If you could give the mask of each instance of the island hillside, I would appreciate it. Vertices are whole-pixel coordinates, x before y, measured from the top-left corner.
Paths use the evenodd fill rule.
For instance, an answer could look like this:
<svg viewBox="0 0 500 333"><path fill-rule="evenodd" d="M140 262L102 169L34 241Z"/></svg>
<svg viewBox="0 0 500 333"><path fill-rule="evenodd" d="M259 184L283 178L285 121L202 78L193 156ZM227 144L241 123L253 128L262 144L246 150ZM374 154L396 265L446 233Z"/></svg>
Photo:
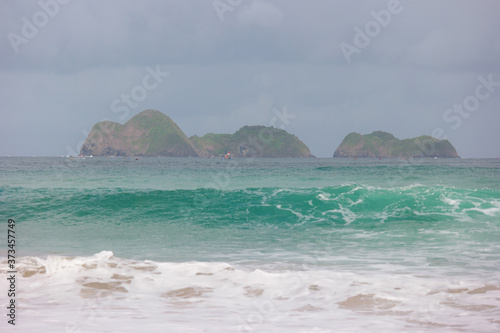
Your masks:
<svg viewBox="0 0 500 333"><path fill-rule="evenodd" d="M418 158L427 157L450 158L459 158L455 149L448 140L439 140L430 136L423 135L418 137L401 140L386 132L380 131L376 131L370 134L363 135L354 132L347 135L335 151L333 157L362 157L375 158L379 157L396 158Z"/></svg>
<svg viewBox="0 0 500 333"><path fill-rule="evenodd" d="M103 121L94 125L83 145L80 152L83 155L106 156L198 156L196 150L183 132L169 117L158 111L150 110L146 110L136 115L123 125L115 122L107 121Z"/></svg>
<svg viewBox="0 0 500 333"><path fill-rule="evenodd" d="M178 157L201 156L208 157L217 156L228 153L236 157L314 157L307 146L295 136L283 130L272 127L258 126L244 126L233 134L207 134L202 137L195 136L188 138L171 118L158 111L152 110L146 110L136 115L123 125L115 122L103 121L94 125L80 151L81 155L106 156L171 156Z"/></svg>
<svg viewBox="0 0 500 333"><path fill-rule="evenodd" d="M258 126L244 126L233 134L215 134L211 133L207 134L202 137L194 136L190 138L200 156L210 156L224 154L230 152L237 157L314 157L307 146L299 139L294 135L289 133L284 130L272 127Z"/></svg>

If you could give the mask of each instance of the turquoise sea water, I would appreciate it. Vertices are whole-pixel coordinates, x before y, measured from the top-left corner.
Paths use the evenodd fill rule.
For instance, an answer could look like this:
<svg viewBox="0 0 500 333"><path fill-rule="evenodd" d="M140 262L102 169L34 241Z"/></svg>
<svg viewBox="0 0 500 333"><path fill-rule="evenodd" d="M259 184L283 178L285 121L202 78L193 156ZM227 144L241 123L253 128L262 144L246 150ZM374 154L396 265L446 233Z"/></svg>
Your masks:
<svg viewBox="0 0 500 333"><path fill-rule="evenodd" d="M496 332L500 327L500 159L270 159L132 158L0 158L0 195L5 235L9 218L16 219L16 243L20 310L17 331L87 331L132 332L142 329L165 332L308 332L389 331ZM5 254L8 245L4 236L0 244ZM7 272L4 253L2 272ZM5 280L0 288L8 289Z"/></svg>

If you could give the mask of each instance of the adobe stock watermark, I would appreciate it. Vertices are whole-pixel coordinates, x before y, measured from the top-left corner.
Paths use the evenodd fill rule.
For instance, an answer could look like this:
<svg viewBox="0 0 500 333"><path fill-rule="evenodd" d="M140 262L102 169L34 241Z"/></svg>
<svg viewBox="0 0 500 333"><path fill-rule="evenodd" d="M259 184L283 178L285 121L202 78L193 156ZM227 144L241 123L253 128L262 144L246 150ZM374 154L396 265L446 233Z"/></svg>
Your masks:
<svg viewBox="0 0 500 333"><path fill-rule="evenodd" d="M261 129L256 137L250 137L247 142L240 143L243 146L245 146L250 149L251 156L252 158L256 156L263 151L264 148L263 145L270 144L274 139L274 131L268 127L273 127L283 130L286 126L290 124L290 119L294 119L297 115L289 114L285 105L280 111L274 107L272 111L274 115L270 120L269 126ZM277 125L278 120L281 122Z"/></svg>
<svg viewBox="0 0 500 333"><path fill-rule="evenodd" d="M115 113L121 113L120 118L121 121L125 121L130 116L130 109L134 109L138 107L139 103L145 100L150 92L158 88L165 78L169 76L169 72L163 72L158 64L154 70L149 66L145 67L147 74L142 79L141 83L132 87L129 94L125 93L122 93L119 98L115 98L111 103L111 110Z"/></svg>
<svg viewBox="0 0 500 333"><path fill-rule="evenodd" d="M245 161L250 162L264 150L265 145L271 143L274 139L274 132L268 127L262 127L256 136L249 137L246 142L240 142L240 148L245 148L247 151ZM211 177L213 179L204 186L205 189L212 189L218 191L218 192L227 189L230 184L232 177L234 177L241 171L241 167L238 161L234 160L230 160L224 169ZM274 115L269 122L269 126L281 129L283 129L290 124L290 120L296 118L296 115L288 113L286 105L280 111L274 107L272 111ZM198 194L194 199L195 204L204 206L209 205L212 200L214 200L215 196L211 194L208 198L206 194Z"/></svg>
<svg viewBox="0 0 500 333"><path fill-rule="evenodd" d="M260 301L254 301L253 304L255 309L242 318L243 323L237 326L236 331L238 333L249 333L259 329L267 321L268 321L270 316L276 312L276 305L273 299L272 298Z"/></svg>
<svg viewBox="0 0 500 333"><path fill-rule="evenodd" d="M113 113L121 113L120 119L123 123L130 117L130 109L134 109L138 107L140 102L144 101L147 97L148 93L158 88L165 78L169 76L170 72L165 72L161 70L160 65L156 65L155 69L149 66L145 68L146 72L141 81L141 83L132 87L129 93L123 93L112 101L110 108ZM78 142L75 149L68 145L66 146L67 156L75 156L79 155L80 150L89 134L89 130L83 129L81 132L84 137L80 142ZM103 131L107 130L107 124L103 124ZM106 118L100 121L110 121ZM98 135L102 134L100 131Z"/></svg>
<svg viewBox="0 0 500 333"><path fill-rule="evenodd" d="M20 46L27 43L38 35L40 29L46 26L49 22L52 19L60 12L61 6L68 4L72 0L40 0L38 3L40 10L34 13L31 17L31 19L25 16L21 17L22 26L19 34L11 31L7 35L7 37L13 50L16 54L20 52Z"/></svg>
<svg viewBox="0 0 500 333"><path fill-rule="evenodd" d="M355 36L354 34L352 45L346 42L341 42L339 46L348 64L352 62L351 58L353 54L360 54L362 50L369 46L372 40L380 35L383 30L389 26L392 21L394 15L400 14L403 10L403 7L400 0L389 0L387 4L387 9L383 9L378 11L372 10L370 13L374 20L370 20L365 24L363 29L357 26L354 27Z"/></svg>
<svg viewBox="0 0 500 333"><path fill-rule="evenodd" d="M287 277L281 280L281 287L272 292L257 296L259 298L252 302L253 307L245 314L241 315L240 323L236 328L236 333L246 333L267 332L270 325L276 325L277 321L284 320L285 314L282 309L287 307L286 303L282 305L282 301L289 299L291 295L303 295L310 292L310 284L303 277L303 270L289 271ZM322 296L323 302L331 303L331 294L326 292ZM300 266L306 271L310 268L306 265ZM316 257L313 261L317 262Z"/></svg>
<svg viewBox="0 0 500 333"><path fill-rule="evenodd" d="M221 21L224 21L224 16L226 12L231 12L237 7L243 3L243 0L214 0L212 4L218 16Z"/></svg>
<svg viewBox="0 0 500 333"><path fill-rule="evenodd" d="M284 106L281 112L277 109L275 107L272 111L275 116L272 117L270 121L270 126L275 127L282 129L286 128L284 127L290 124L290 119L294 119L297 115L290 114L287 112L287 108L288 107ZM276 122L279 120L282 123L278 126L276 126Z"/></svg>
<svg viewBox="0 0 500 333"><path fill-rule="evenodd" d="M467 96L464 99L461 103L456 103L450 108L445 111L443 115L443 120L447 123L453 123L452 127L453 131L459 129L464 119L468 119L472 113L478 110L482 102L488 100L500 85L500 81L493 81L493 74L489 74L487 78L480 76L476 79L480 82L476 86L474 93ZM443 137L444 133L443 129L435 129L433 133L436 132L435 134Z"/></svg>
<svg viewBox="0 0 500 333"><path fill-rule="evenodd" d="M453 130L458 130L461 126L464 119L468 119L471 115L479 109L482 103L489 99L500 87L500 81L495 81L492 72L486 77L480 75L477 79L478 83L475 88L473 93L465 97L461 103L456 103L451 107L445 110L443 114L443 119L446 123L450 123ZM412 158L405 160L405 164L399 166L398 171L400 175L387 174L386 179L389 185L395 185L397 181L410 176L415 170L406 167L413 165L417 165L419 160ZM436 150L436 145L434 140L428 139L421 141L417 138L414 142L418 148L417 154L422 154L426 157L431 157L435 156ZM432 130L431 137L441 140L447 140L448 136L443 128L437 127Z"/></svg>
<svg viewBox="0 0 500 333"><path fill-rule="evenodd" d="M66 323L64 331L66 333L79 333L86 332L81 327L84 323L89 324L95 321L99 313L102 315L103 310L108 309L112 304L112 298L108 297L105 297L105 293L103 291L99 291L96 296L86 301L80 305L76 313L77 316L74 318L80 318L79 322L73 320Z"/></svg>

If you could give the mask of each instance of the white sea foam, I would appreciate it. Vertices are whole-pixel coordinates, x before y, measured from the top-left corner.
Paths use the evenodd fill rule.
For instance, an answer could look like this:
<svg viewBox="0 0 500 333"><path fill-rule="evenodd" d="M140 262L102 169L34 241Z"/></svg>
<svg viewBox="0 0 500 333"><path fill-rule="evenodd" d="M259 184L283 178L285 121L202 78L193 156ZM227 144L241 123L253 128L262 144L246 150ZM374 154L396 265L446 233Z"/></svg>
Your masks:
<svg viewBox="0 0 500 333"><path fill-rule="evenodd" d="M457 206L459 205L461 201L459 200L455 200L450 198L444 197L443 197L442 201L452 206Z"/></svg>
<svg viewBox="0 0 500 333"><path fill-rule="evenodd" d="M139 330L147 332L304 332L373 331L395 332L403 331L447 331L454 330L492 332L497 331L500 306L500 275L489 280L403 273L396 274L393 264L379 264L376 271L351 271L344 269L321 269L303 266L298 269L271 269L267 267L236 266L221 262L185 262L181 263L127 260L114 257L108 250L89 257L70 257L52 256L45 258L27 257L19 258L18 266L19 311L16 332L45 332L49 331L72 332L135 332ZM8 300L2 298L1 307L5 309ZM6 283L3 278L0 287L5 291ZM5 331L6 323L1 323L0 330Z"/></svg>
<svg viewBox="0 0 500 333"><path fill-rule="evenodd" d="M342 206L340 204L338 209L334 209L323 212L322 211L322 215L326 216L330 216L334 218L339 214L342 216L342 220L344 221L346 225L348 225L354 221L356 220L357 216L356 214L347 208Z"/></svg>

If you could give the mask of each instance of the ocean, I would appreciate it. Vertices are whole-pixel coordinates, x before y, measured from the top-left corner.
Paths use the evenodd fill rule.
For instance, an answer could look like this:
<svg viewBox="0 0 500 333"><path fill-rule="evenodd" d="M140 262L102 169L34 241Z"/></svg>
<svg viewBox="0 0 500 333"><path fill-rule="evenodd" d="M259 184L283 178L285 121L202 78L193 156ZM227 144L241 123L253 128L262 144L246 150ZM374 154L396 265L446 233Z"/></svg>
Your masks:
<svg viewBox="0 0 500 333"><path fill-rule="evenodd" d="M131 158L1 157L0 162L1 248L0 331L5 332L425 332L500 332L500 159L275 159ZM15 305L13 326L9 316L12 299ZM15 244L9 243L9 229L15 232Z"/></svg>

